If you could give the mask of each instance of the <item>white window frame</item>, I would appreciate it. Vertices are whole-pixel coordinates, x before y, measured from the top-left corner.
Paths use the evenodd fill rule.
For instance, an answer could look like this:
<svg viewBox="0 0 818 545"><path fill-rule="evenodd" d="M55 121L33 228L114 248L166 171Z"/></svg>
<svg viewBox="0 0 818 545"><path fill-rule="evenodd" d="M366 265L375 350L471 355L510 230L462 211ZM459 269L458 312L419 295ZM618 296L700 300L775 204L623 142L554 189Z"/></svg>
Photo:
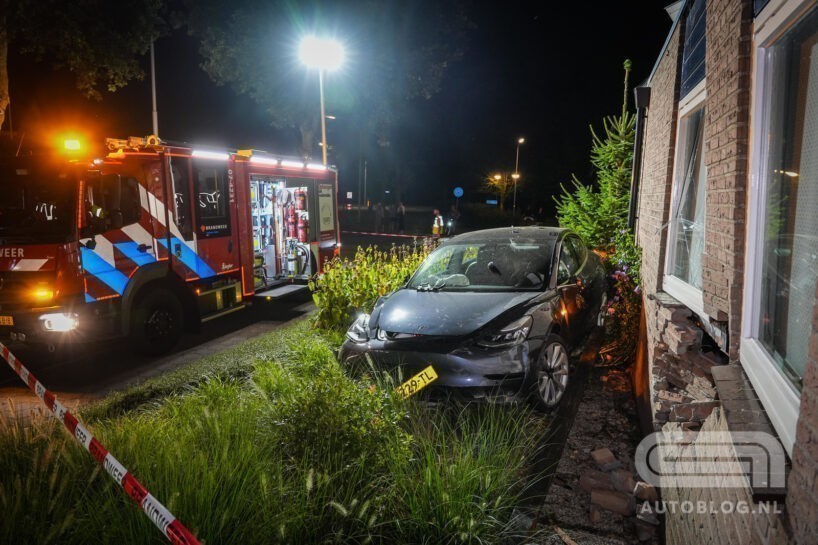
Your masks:
<svg viewBox="0 0 818 545"><path fill-rule="evenodd" d="M763 242L767 195L765 171L767 152L764 136L767 132L767 116L769 112L769 96L765 96L766 50L772 45L815 4L817 0L771 0L756 20L754 25L752 82L750 168L745 263L745 270L740 347L740 357L742 364L784 447L791 457L795 441L800 402L800 394L778 367L769 353L758 340L763 250Z"/></svg>
<svg viewBox="0 0 818 545"><path fill-rule="evenodd" d="M665 267L662 286L664 291L684 304L700 317L706 318L703 307L703 297L702 290L695 287L672 274L672 269L675 256L675 237L676 229L673 219L680 200L681 182L681 156L684 152L684 146L680 145L683 136L682 131L682 122L683 118L703 106L706 100L706 78L704 78L680 101L677 118L676 149L674 159L674 167L667 234L665 261ZM702 150L704 150L704 142L702 142Z"/></svg>

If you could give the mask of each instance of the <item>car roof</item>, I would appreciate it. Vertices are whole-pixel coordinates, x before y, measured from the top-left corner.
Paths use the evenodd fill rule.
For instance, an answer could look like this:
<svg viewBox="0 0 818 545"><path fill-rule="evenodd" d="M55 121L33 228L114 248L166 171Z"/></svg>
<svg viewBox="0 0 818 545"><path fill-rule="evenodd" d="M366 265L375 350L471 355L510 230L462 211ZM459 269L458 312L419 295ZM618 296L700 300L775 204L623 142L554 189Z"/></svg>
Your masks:
<svg viewBox="0 0 818 545"><path fill-rule="evenodd" d="M516 240L523 241L530 241L533 239L538 241L555 243L563 234L568 232L568 229L557 227L535 226L515 227L508 227L480 230L461 234L444 241L444 245L449 244L462 243L512 241Z"/></svg>

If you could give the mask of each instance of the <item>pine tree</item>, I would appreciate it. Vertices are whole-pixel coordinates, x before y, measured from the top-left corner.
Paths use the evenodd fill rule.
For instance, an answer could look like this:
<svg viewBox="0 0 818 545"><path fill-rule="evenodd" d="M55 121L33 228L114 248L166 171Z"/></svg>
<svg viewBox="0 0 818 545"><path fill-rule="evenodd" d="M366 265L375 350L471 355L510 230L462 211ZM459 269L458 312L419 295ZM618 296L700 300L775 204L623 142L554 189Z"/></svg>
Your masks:
<svg viewBox="0 0 818 545"><path fill-rule="evenodd" d="M627 230L627 223L635 130L635 116L627 111L628 80L631 68L631 60L624 60L624 93L621 115L603 118L602 136L591 126L592 143L591 160L595 173L595 183L586 186L573 174L569 187L562 185L563 193L557 200L557 217L560 225L576 232L590 246L606 254L610 254L615 265L623 265L630 269L633 276L639 270L639 253L635 246L633 235Z"/></svg>

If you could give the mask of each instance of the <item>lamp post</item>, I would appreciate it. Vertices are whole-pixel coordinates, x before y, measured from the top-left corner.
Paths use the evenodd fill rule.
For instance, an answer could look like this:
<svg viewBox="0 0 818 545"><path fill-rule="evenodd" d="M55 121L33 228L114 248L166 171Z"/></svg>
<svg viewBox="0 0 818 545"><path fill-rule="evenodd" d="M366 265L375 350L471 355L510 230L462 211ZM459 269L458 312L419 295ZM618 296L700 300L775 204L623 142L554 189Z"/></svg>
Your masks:
<svg viewBox="0 0 818 545"><path fill-rule="evenodd" d="M323 82L323 75L325 70L333 70L338 68L342 65L344 58L344 48L339 42L329 39L323 39L312 36L302 39L299 52L302 62L309 67L318 68L322 141L322 151L323 165L327 165L326 119L325 112Z"/></svg>
<svg viewBox="0 0 818 545"><path fill-rule="evenodd" d="M514 175L512 173L512 177L514 181L513 211L513 215L516 214L516 205L517 183L518 179L520 178L518 166L519 166L519 155L520 145L525 144L525 138L521 137L517 140L516 152L515 167Z"/></svg>

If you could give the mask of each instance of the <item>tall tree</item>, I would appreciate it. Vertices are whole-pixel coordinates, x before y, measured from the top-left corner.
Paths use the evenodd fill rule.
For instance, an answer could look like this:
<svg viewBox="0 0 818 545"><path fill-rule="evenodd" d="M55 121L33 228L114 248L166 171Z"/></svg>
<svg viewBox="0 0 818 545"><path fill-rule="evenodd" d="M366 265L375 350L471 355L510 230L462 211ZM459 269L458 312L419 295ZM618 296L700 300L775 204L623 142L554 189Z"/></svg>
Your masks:
<svg viewBox="0 0 818 545"><path fill-rule="evenodd" d="M152 39L166 33L168 29L165 18L166 0L125 0L117 2L102 0L77 0L70 2L55 0L0 0L0 128L3 124L11 99L9 91L8 49L29 55L35 60L48 61L54 68L66 68L74 74L77 88L91 98L101 98L101 90L113 91L126 85L128 81L144 77L140 62L150 45Z"/></svg>
<svg viewBox="0 0 818 545"><path fill-rule="evenodd" d="M302 66L297 58L298 41L303 35L332 33L345 42L349 52L347 66L337 74L328 74L325 89L327 111L343 114L356 126L376 136L378 144L387 148L394 139L392 130L404 114L407 101L419 98L428 99L438 92L447 68L462 56L468 20L458 4L433 2L429 0L409 0L400 4L381 0L339 0L328 4L316 1L299 3L297 10L289 1L241 0L229 4L218 0L185 0L187 12L183 17L191 33L199 39L204 68L216 83L231 85L237 92L247 94L266 110L273 125L300 130L302 155L310 157L314 152L319 120L317 74Z"/></svg>

